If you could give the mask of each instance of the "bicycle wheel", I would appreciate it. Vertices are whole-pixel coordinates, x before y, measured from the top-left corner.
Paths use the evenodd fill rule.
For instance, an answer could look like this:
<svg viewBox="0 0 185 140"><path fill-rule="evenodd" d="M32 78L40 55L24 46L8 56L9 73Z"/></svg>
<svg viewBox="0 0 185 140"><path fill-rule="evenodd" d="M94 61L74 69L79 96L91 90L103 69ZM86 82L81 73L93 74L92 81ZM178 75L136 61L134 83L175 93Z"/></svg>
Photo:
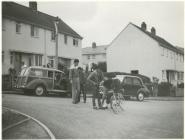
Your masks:
<svg viewBox="0 0 185 140"><path fill-rule="evenodd" d="M114 113L118 113L119 112L118 107L118 102L116 101L118 101L115 96L116 95L113 95L110 100L110 104L111 108Z"/></svg>
<svg viewBox="0 0 185 140"><path fill-rule="evenodd" d="M124 109L125 99L121 93L118 93L118 98L119 106L123 111Z"/></svg>

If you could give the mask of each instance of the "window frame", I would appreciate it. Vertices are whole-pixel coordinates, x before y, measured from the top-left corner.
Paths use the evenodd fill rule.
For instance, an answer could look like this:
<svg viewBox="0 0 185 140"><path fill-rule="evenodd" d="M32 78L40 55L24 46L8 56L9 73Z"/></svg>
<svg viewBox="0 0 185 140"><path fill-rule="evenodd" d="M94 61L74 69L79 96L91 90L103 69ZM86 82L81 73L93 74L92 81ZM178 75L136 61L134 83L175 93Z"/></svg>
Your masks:
<svg viewBox="0 0 185 140"><path fill-rule="evenodd" d="M78 47L79 43L78 44L78 39L77 38L73 38L73 46L74 46Z"/></svg>
<svg viewBox="0 0 185 140"><path fill-rule="evenodd" d="M64 35L64 44L66 44L67 46L68 40L68 36L66 35Z"/></svg>
<svg viewBox="0 0 185 140"><path fill-rule="evenodd" d="M16 22L16 34L21 34L21 23L20 22Z"/></svg>
<svg viewBox="0 0 185 140"><path fill-rule="evenodd" d="M54 31L51 31L51 41L56 41L55 31L54 33Z"/></svg>
<svg viewBox="0 0 185 140"><path fill-rule="evenodd" d="M38 38L39 36L39 28L34 25L31 25L30 29L31 31L31 37L33 37Z"/></svg>

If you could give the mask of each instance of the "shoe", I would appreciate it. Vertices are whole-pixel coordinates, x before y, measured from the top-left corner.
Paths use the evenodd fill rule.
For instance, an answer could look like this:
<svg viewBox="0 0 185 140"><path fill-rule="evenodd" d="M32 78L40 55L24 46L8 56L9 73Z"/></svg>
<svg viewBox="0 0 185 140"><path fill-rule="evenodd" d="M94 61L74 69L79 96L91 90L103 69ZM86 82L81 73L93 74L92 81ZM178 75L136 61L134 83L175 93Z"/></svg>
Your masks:
<svg viewBox="0 0 185 140"><path fill-rule="evenodd" d="M86 101L83 102L86 103Z"/></svg>
<svg viewBox="0 0 185 140"><path fill-rule="evenodd" d="M104 107L100 107L97 109L104 109Z"/></svg>
<svg viewBox="0 0 185 140"><path fill-rule="evenodd" d="M94 107L92 108L97 110L98 108L96 106L92 106Z"/></svg>

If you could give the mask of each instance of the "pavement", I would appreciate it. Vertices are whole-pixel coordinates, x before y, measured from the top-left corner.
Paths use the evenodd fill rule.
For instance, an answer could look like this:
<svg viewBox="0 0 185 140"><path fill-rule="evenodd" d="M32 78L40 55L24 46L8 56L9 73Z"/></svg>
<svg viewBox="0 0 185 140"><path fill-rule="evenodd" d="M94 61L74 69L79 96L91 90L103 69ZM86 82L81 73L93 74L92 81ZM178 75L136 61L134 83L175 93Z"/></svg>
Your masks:
<svg viewBox="0 0 185 140"><path fill-rule="evenodd" d="M145 98L145 100L149 100L164 101L184 101L184 97L182 96L178 96L180 97L176 96L178 97L164 96L162 97L149 97ZM20 90L10 90L8 91L3 91L4 94L25 94ZM87 94L87 98L91 98L93 96L91 94ZM131 99L136 100L134 98Z"/></svg>
<svg viewBox="0 0 185 140"><path fill-rule="evenodd" d="M2 138L5 139L51 139L51 137L48 133L46 129L36 121L28 116L14 110L8 108L4 108L3 106L2 111Z"/></svg>
<svg viewBox="0 0 185 140"><path fill-rule="evenodd" d="M56 139L74 139L72 138L81 139L136 139L154 139L163 138L167 139L176 138L184 138L184 112L183 114L184 106L184 101L169 101L147 100L140 102L133 100L129 100L124 103L124 111L119 112L118 114L114 114L110 108L107 110L92 110L92 100L88 97L86 103L81 102L78 104L72 104L72 100L69 98L64 98L59 96L41 97L32 96L17 94L3 94L2 101L2 106L18 110L33 117L42 122L49 128L54 135Z"/></svg>

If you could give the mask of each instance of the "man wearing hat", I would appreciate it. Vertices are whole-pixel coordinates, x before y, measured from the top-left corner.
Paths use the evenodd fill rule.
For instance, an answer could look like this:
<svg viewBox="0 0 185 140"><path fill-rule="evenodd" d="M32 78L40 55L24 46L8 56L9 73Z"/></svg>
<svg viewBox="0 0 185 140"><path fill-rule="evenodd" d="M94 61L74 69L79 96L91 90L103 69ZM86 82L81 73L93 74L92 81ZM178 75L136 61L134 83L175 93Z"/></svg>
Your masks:
<svg viewBox="0 0 185 140"><path fill-rule="evenodd" d="M78 68L79 60L77 59L74 60L74 65L70 68L69 77L70 81L72 85L72 101L73 99L72 103L75 104L79 102L78 99L78 98L80 91L80 85L79 72Z"/></svg>

